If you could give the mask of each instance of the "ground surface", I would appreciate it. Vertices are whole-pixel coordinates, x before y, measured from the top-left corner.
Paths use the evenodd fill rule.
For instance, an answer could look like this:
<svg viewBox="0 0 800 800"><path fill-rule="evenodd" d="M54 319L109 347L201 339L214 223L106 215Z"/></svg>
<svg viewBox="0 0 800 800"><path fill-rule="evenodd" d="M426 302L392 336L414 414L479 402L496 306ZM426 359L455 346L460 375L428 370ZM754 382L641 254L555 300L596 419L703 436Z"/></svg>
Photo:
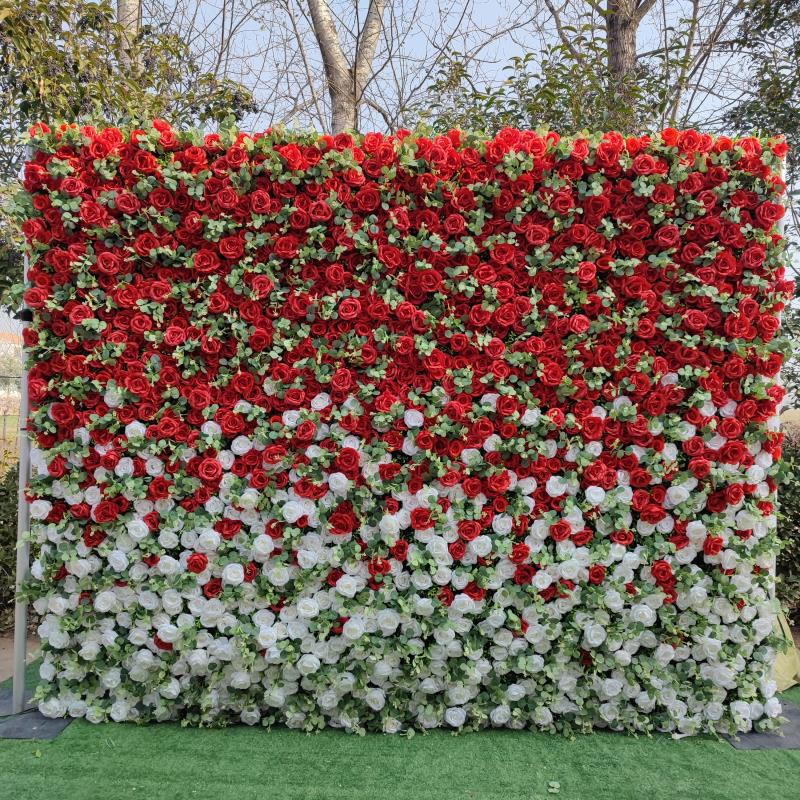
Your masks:
<svg viewBox="0 0 800 800"><path fill-rule="evenodd" d="M0 632L0 681L4 681L13 675L13 632ZM28 662L32 661L34 658L39 646L39 640L35 635L31 634L28 639L27 646Z"/></svg>
<svg viewBox="0 0 800 800"><path fill-rule="evenodd" d="M0 741L0 797L16 800L181 800L200 797L218 800L502 800L695 800L745 800L795 797L800 777L800 751L737 751L727 743L706 737L675 741L662 736L649 739L599 733L569 741L559 736L498 731L457 736L442 732L408 738L377 735L362 738L335 731L310 736L289 730L268 731L243 727L220 730L183 729L177 725L95 725L76 720L54 742ZM800 686L786 695L800 705Z"/></svg>

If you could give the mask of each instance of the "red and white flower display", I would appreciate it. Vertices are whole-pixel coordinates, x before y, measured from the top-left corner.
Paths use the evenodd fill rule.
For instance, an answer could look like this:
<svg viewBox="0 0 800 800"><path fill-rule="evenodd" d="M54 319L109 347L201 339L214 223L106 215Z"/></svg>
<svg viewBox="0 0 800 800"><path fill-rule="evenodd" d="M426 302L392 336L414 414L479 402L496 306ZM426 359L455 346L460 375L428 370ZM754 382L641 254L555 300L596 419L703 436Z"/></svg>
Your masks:
<svg viewBox="0 0 800 800"><path fill-rule="evenodd" d="M155 121L149 131L37 126L19 205L31 257L26 301L35 317L24 338L30 358L34 474L29 489L36 557L29 591L42 618L41 711L92 720L186 720L397 732L409 727L659 730L683 734L774 726L780 708L772 681L776 480L781 441L775 417L784 392L775 381L786 349L777 319L793 288L784 276L779 139L730 139L671 129L634 139L611 133L572 137L504 129L492 140L455 131L441 137L228 132L204 137Z"/></svg>

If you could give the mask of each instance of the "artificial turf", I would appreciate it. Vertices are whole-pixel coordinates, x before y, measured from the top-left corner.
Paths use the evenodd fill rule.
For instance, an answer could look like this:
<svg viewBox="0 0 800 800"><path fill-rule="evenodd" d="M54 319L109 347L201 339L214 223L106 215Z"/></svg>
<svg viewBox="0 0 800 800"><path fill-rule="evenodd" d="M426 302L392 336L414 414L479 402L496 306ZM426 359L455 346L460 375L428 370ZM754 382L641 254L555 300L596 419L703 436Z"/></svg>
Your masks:
<svg viewBox="0 0 800 800"><path fill-rule="evenodd" d="M559 736L527 732L496 731L459 735L438 731L412 737L373 735L359 737L334 730L309 736L297 731L239 727L209 730L182 728L176 724L138 726L127 724L93 724L75 720L54 742L0 740L0 799L5 800L181 800L192 797L219 800L385 800L544 800L555 797L573 800L742 800L796 797L800 780L800 751L738 751L725 742L706 737L675 741L665 736L639 738L602 732L569 740ZM785 695L800 705L800 686Z"/></svg>

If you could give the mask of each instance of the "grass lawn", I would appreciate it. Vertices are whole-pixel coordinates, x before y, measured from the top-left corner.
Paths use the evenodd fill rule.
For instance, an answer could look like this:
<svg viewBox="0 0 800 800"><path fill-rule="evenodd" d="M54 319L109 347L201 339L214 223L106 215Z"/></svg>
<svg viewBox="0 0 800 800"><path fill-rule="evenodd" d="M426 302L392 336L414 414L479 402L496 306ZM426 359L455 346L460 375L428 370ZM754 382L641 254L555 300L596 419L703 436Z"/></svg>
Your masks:
<svg viewBox="0 0 800 800"><path fill-rule="evenodd" d="M674 741L667 737L642 738L600 733L570 741L561 737L527 732L496 731L456 736L440 731L408 738L373 734L362 738L334 731L308 736L300 732L237 727L224 730L183 729L179 725L164 724L141 727L125 724L94 725L76 720L53 742L0 740L0 797L10 800L180 800L198 798L221 800L478 800L635 800L754 800L759 797L786 799L795 797L800 780L800 751L737 751L725 742L706 737ZM786 695L800 705L800 686Z"/></svg>

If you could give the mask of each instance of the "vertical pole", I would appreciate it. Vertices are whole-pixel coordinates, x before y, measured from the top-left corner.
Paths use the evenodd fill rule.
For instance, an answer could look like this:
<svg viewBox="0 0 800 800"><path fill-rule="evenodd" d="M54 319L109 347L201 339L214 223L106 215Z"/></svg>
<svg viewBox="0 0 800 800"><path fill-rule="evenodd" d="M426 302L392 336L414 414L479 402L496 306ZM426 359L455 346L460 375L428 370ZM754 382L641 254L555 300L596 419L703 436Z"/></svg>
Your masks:
<svg viewBox="0 0 800 800"><path fill-rule="evenodd" d="M25 489L28 481L30 466L30 441L27 429L27 421L29 412L28 379L26 356L23 350L20 386L20 395L18 444L19 460L17 543L16 558L16 591L14 621L14 648L13 653L14 667L12 691L12 714L22 713L24 705L27 640L28 604L19 598L19 593L24 582L28 576L30 568L30 546L27 536L29 529L29 508L25 496ZM23 281L27 283L28 259L26 254L24 261ZM24 318L21 323L23 332L28 325Z"/></svg>
<svg viewBox="0 0 800 800"><path fill-rule="evenodd" d="M777 574L777 552L772 557L770 567L772 578L770 597L774 600L776 596ZM781 179L785 181L786 169L786 161L782 158L780 165L778 174ZM786 213L784 217L778 221L778 230L782 237L785 235L785 221ZM778 432L782 429L781 410L780 406L777 410L777 414ZM774 621L774 625L780 629L780 619L781 613L780 609L776 614ZM784 385L780 370L777 377L778 384ZM782 322L783 314L779 314L779 321ZM776 489L776 500L778 500L778 493Z"/></svg>

